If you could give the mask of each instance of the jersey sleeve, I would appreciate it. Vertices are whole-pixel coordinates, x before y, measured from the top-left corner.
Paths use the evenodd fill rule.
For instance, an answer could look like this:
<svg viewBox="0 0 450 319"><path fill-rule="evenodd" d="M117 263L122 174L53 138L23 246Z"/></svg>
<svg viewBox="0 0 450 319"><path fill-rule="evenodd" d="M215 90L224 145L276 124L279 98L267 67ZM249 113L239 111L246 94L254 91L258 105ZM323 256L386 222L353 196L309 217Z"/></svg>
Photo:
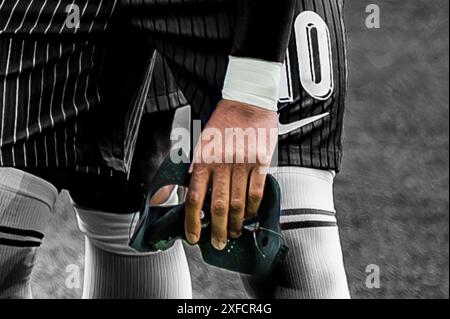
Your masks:
<svg viewBox="0 0 450 319"><path fill-rule="evenodd" d="M264 60L271 62L283 62L288 46L297 0L242 0L236 2L236 10L237 10L231 55L238 57L252 58Z"/></svg>

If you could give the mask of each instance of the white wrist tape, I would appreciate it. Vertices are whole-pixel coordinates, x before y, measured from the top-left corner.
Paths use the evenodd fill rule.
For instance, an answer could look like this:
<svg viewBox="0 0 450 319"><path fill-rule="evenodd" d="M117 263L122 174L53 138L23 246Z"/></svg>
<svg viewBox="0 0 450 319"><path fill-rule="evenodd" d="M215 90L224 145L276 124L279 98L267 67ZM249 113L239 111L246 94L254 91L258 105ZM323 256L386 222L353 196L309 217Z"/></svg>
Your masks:
<svg viewBox="0 0 450 319"><path fill-rule="evenodd" d="M253 105L267 110L276 111L278 102L282 63L271 62L249 58L234 57L230 56L222 94L223 99L231 100Z"/></svg>

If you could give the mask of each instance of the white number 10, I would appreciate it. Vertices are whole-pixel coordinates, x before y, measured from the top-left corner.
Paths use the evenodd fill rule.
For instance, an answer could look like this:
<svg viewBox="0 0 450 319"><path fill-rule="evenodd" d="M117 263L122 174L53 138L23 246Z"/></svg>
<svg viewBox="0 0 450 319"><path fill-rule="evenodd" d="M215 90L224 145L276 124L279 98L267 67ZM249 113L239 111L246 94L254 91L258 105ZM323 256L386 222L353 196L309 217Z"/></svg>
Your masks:
<svg viewBox="0 0 450 319"><path fill-rule="evenodd" d="M332 54L330 42L330 35L329 30L324 20L316 13L312 11L304 11L297 17L294 25L296 41L300 80L303 88L312 98L319 100L326 100L332 95L334 87L333 74ZM288 79L283 79L282 86L289 84L291 78L289 72L285 72ZM288 68L289 61L286 65ZM287 98L283 97L280 100ZM290 90L283 90L285 92Z"/></svg>

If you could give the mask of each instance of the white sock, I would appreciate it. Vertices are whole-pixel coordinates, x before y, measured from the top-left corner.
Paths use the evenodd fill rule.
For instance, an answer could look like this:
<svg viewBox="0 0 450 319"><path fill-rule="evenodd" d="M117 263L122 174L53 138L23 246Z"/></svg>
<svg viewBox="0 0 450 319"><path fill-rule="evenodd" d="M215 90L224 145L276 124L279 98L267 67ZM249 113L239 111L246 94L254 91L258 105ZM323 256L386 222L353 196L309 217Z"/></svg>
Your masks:
<svg viewBox="0 0 450 319"><path fill-rule="evenodd" d="M332 189L334 172L295 167L283 167L277 169L273 174L279 183L282 195L281 206L285 214L281 217L282 233L286 244L289 248L289 254L272 281L275 286L268 285L248 278L247 286L250 292L259 297L263 295L279 298L308 299L345 299L350 298L335 214Z"/></svg>
<svg viewBox="0 0 450 319"><path fill-rule="evenodd" d="M46 227L53 211L53 207L58 195L57 190L49 183L35 176L13 168L0 168L0 299L8 298L32 298L30 281L33 268L35 263L37 251L42 242Z"/></svg>
<svg viewBox="0 0 450 319"><path fill-rule="evenodd" d="M164 252L143 254L137 253L128 246L129 231L133 218L133 214L120 215L88 210L77 207L77 216L80 228L85 234L85 266L83 298L107 299L115 298L164 299L187 299L192 298L192 290L190 274L186 257L181 241L177 242L172 248Z"/></svg>

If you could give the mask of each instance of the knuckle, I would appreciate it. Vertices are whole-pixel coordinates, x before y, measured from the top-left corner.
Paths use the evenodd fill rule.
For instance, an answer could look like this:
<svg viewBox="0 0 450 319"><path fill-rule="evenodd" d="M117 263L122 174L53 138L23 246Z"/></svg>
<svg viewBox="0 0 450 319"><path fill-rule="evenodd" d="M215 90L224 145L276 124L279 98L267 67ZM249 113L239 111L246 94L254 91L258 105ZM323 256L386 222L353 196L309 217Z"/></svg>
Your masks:
<svg viewBox="0 0 450 319"><path fill-rule="evenodd" d="M253 181L254 185L254 189L257 193L258 192L262 193L263 191L265 180L261 178L255 178ZM256 174L260 174L262 175L260 170L258 169L256 172ZM263 167L258 167L261 168Z"/></svg>
<svg viewBox="0 0 450 319"><path fill-rule="evenodd" d="M201 164L198 164L194 165L194 174L196 179L202 178L206 175L208 174L209 170L207 165Z"/></svg>
<svg viewBox="0 0 450 319"><path fill-rule="evenodd" d="M226 202L223 200L216 200L213 202L212 209L213 213L216 215L221 216L225 216L227 213L228 208Z"/></svg>
<svg viewBox="0 0 450 319"><path fill-rule="evenodd" d="M200 196L197 192L190 192L188 196L187 197L189 205L191 205L193 207L199 207L201 203Z"/></svg>
<svg viewBox="0 0 450 319"><path fill-rule="evenodd" d="M255 203L257 203L261 201L263 195L261 191L257 190L252 190L251 192L250 190L248 197L250 202Z"/></svg>
<svg viewBox="0 0 450 319"><path fill-rule="evenodd" d="M269 154L264 151L260 150L258 152L258 156L259 164L267 165L269 163L270 165L270 161L271 157L270 154Z"/></svg>
<svg viewBox="0 0 450 319"><path fill-rule="evenodd" d="M232 199L230 203L230 207L233 211L240 212L244 210L244 204L242 200L238 199Z"/></svg>

